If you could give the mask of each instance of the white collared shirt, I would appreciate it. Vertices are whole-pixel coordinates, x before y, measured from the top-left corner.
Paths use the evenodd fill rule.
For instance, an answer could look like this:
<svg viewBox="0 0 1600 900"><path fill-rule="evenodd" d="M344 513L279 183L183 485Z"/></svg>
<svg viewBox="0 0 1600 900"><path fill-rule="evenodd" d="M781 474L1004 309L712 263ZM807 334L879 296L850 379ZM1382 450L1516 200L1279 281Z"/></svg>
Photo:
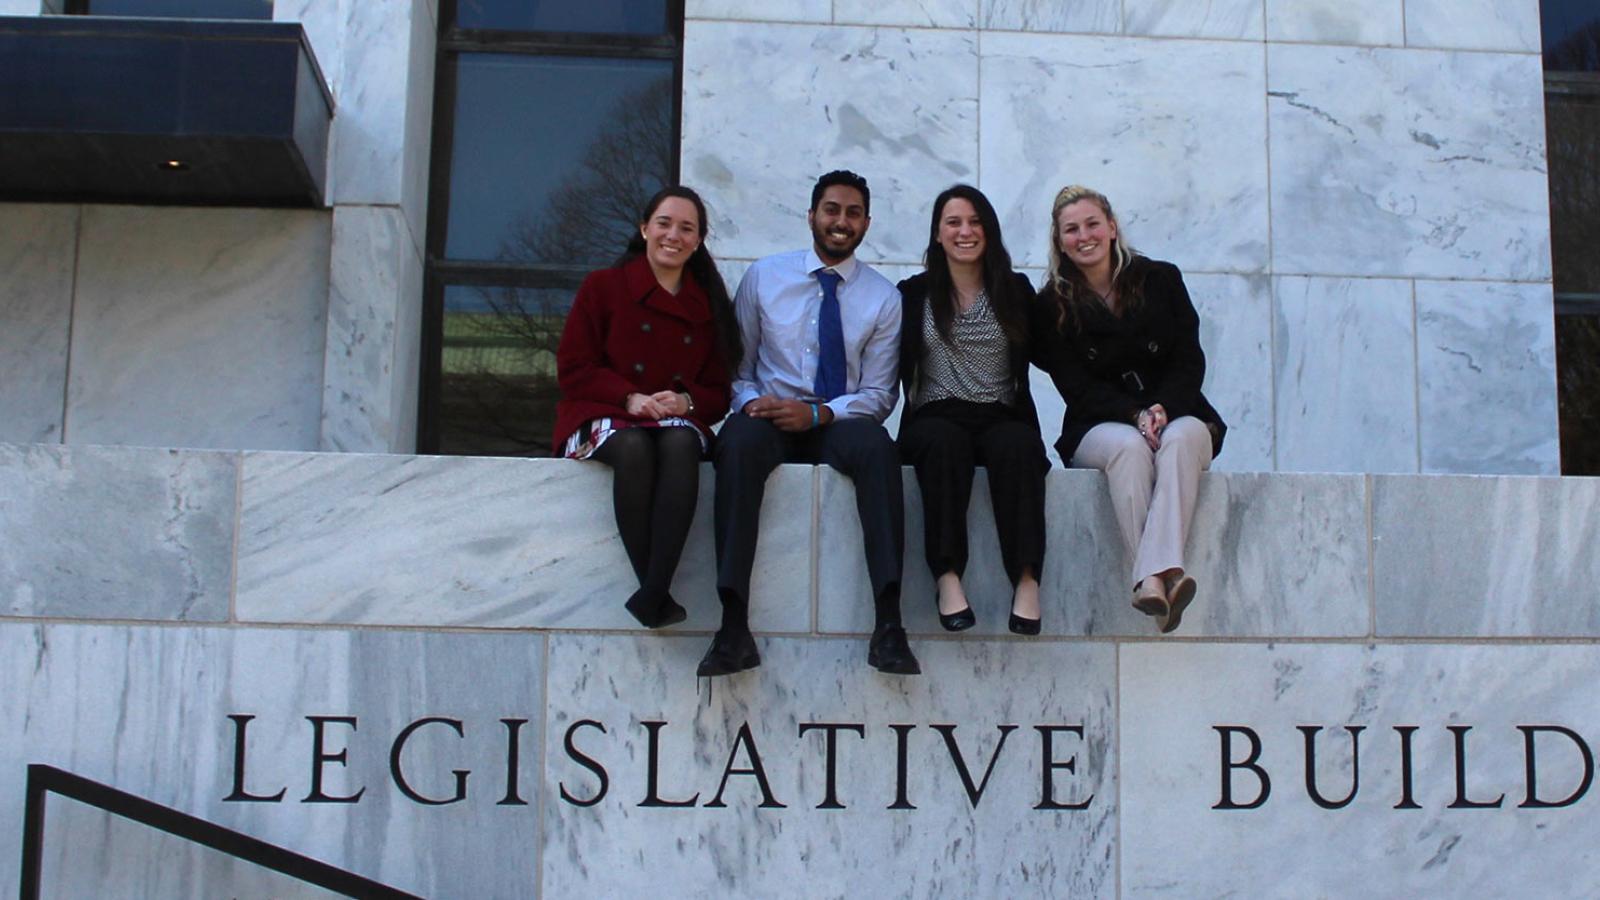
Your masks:
<svg viewBox="0 0 1600 900"><path fill-rule="evenodd" d="M740 410L751 400L764 395L820 402L814 387L819 357L818 322L823 294L815 272L828 267L843 278L836 290L839 301L847 367L846 393L826 403L837 416L867 416L882 422L894 408L898 395L898 352L902 310L898 289L878 272L852 257L830 267L811 248L768 256L753 263L741 279L734 301L744 343L744 355L733 383L733 410Z"/></svg>

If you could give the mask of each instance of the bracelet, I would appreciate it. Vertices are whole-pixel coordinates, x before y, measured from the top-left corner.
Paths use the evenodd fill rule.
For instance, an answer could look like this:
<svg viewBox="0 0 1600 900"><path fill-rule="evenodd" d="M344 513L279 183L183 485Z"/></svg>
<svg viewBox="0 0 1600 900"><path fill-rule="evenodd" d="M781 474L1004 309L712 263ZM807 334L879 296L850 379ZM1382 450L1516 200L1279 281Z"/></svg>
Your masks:
<svg viewBox="0 0 1600 900"><path fill-rule="evenodd" d="M690 393L686 391L680 391L679 393L685 398L686 404L685 415L691 415L694 413L695 409L694 399Z"/></svg>
<svg viewBox="0 0 1600 900"><path fill-rule="evenodd" d="M815 428L819 426L820 420L819 405L815 403L810 404L812 415L812 428Z"/></svg>

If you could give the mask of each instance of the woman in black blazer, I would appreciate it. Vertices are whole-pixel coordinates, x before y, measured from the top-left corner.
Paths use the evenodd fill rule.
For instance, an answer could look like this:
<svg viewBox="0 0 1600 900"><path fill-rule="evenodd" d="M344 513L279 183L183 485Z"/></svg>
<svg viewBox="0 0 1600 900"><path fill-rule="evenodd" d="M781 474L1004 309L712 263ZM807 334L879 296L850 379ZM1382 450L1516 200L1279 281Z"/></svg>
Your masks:
<svg viewBox="0 0 1600 900"><path fill-rule="evenodd" d="M1040 299L1055 320L1043 335L1045 366L1068 405L1057 450L1071 466L1099 468L1106 472L1115 514L1132 562L1133 608L1158 618L1162 633L1177 629L1197 586L1184 569L1183 552L1197 494L1199 474L1220 451L1227 426L1200 391L1206 369L1197 316L1177 267L1138 255L1124 240L1108 199L1081 185L1060 190L1053 205L1049 281Z"/></svg>
<svg viewBox="0 0 1600 900"><path fill-rule="evenodd" d="M938 586L939 620L946 630L961 631L977 622L960 581L967 561L967 509L976 465L986 465L1004 566L1015 591L1008 628L1014 633L1032 635L1040 633L1039 579L1044 553L1044 477L1048 468L1029 385L1035 293L1025 277L1013 271L993 206L977 188L958 184L939 194L933 205L924 272L899 283L903 306L900 372L906 398L899 439L903 457L915 467L924 507L926 559Z"/></svg>

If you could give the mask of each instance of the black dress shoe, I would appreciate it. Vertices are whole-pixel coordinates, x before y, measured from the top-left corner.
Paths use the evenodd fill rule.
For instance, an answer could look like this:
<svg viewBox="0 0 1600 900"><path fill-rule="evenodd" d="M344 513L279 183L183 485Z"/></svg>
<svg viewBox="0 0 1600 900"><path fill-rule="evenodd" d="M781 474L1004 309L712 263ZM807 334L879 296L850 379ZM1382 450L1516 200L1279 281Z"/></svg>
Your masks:
<svg viewBox="0 0 1600 900"><path fill-rule="evenodd" d="M969 604L966 608L951 614L939 613L938 617L940 624L946 631L955 632L963 631L972 628L976 623L975 613ZM937 606L937 596L935 600Z"/></svg>
<svg viewBox="0 0 1600 900"><path fill-rule="evenodd" d="M746 627L736 629L720 628L714 636L710 647L697 668L697 677L711 677L729 675L760 666L760 655L752 634Z"/></svg>
<svg viewBox="0 0 1600 900"><path fill-rule="evenodd" d="M883 672L891 674L914 675L921 674L921 668L909 645L904 628L898 624L879 625L870 639L868 658L869 665Z"/></svg>
<svg viewBox="0 0 1600 900"><path fill-rule="evenodd" d="M641 625L647 628L660 628L679 623L687 618L686 610L673 599L669 594L641 588L626 601L625 607Z"/></svg>
<svg viewBox="0 0 1600 900"><path fill-rule="evenodd" d="M1013 633L1021 635L1034 636L1040 634L1041 628L1041 619L1037 618L1031 619L1012 613L1009 618L1008 625L1009 630Z"/></svg>

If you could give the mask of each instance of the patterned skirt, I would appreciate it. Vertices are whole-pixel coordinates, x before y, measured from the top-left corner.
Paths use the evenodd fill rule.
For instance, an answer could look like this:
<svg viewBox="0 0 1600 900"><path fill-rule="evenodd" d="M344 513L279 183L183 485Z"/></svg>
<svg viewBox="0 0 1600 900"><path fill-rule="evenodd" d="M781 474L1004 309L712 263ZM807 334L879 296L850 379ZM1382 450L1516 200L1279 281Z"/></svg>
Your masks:
<svg viewBox="0 0 1600 900"><path fill-rule="evenodd" d="M582 460L587 459L613 434L627 428L687 427L693 429L699 438L703 456L710 448L705 435L693 421L682 417L667 417L659 420L634 422L619 420L608 417L599 417L586 422L570 435L564 445L563 454L565 458Z"/></svg>

